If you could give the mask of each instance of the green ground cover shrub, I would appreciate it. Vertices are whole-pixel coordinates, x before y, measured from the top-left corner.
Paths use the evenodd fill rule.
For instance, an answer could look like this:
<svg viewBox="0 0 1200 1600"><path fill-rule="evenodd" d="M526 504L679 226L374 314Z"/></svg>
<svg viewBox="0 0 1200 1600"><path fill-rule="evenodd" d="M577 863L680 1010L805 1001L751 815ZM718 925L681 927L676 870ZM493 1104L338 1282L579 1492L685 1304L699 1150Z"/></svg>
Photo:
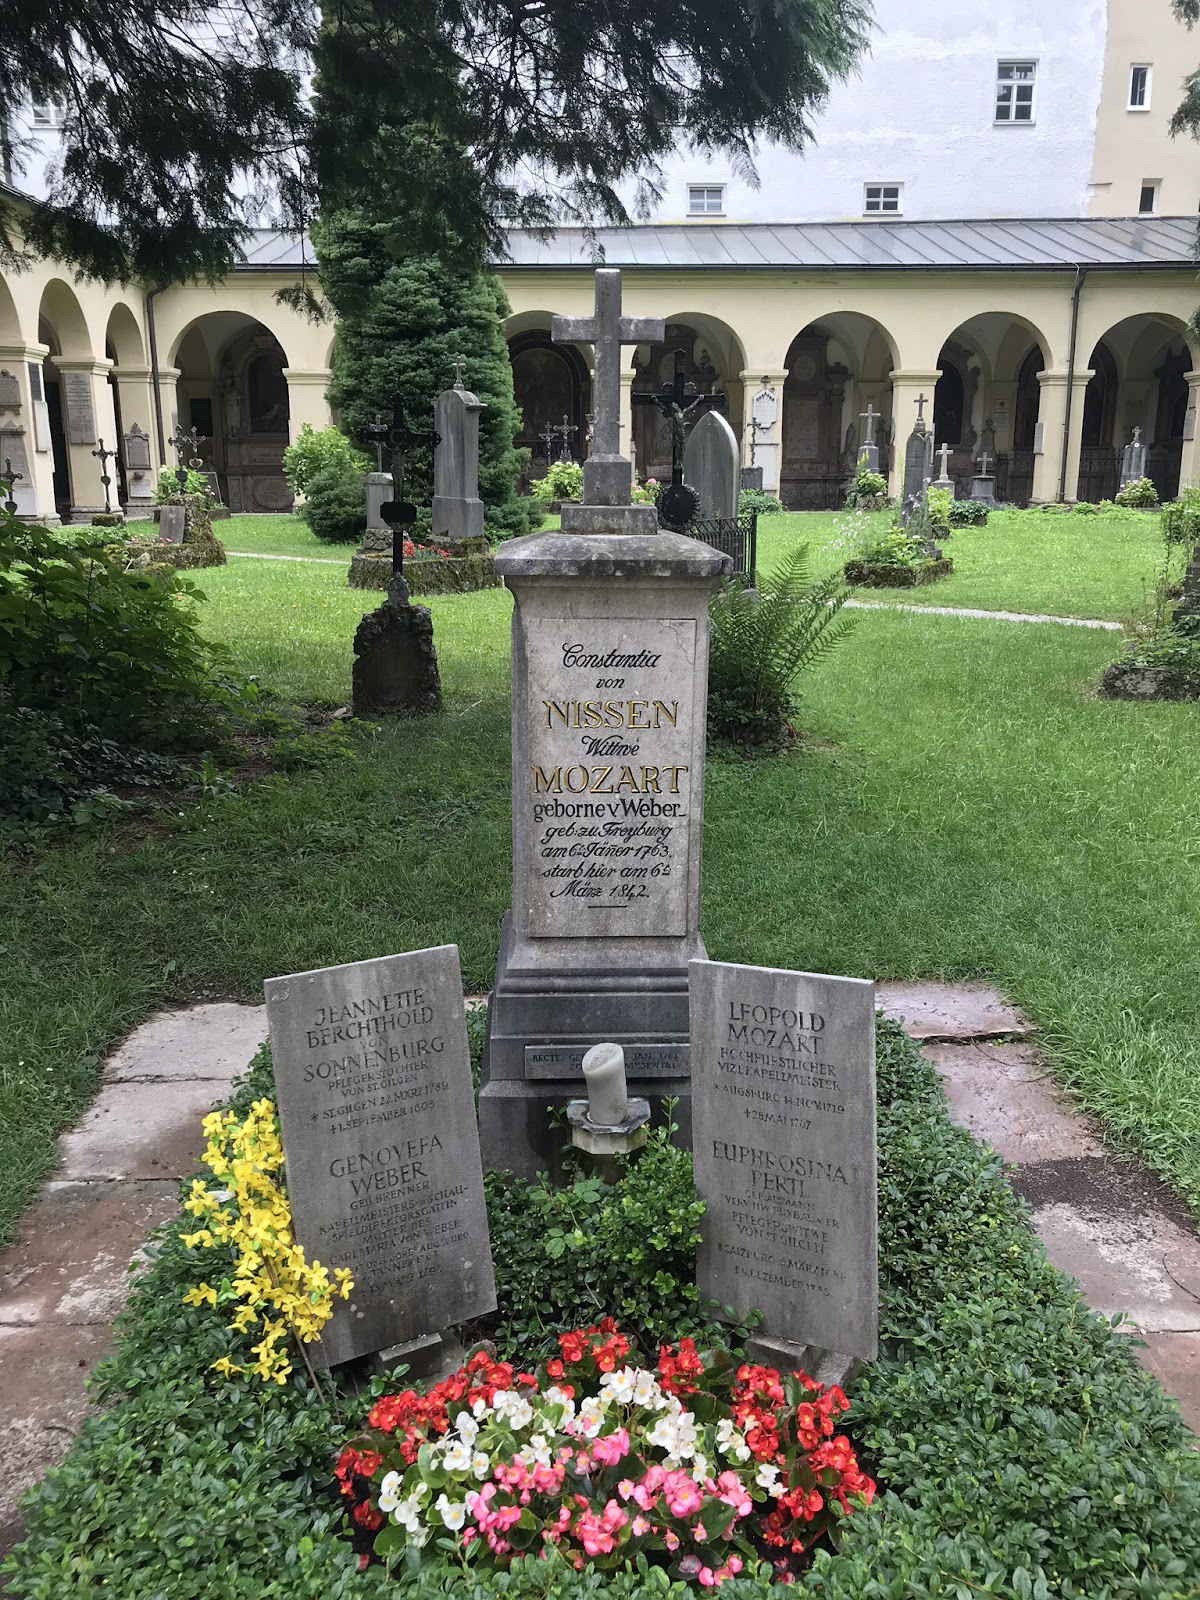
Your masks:
<svg viewBox="0 0 1200 1600"><path fill-rule="evenodd" d="M739 491L738 504L739 517L755 511L760 517L778 515L784 513L784 507L779 499L767 491L760 489L744 488Z"/></svg>
<svg viewBox="0 0 1200 1600"><path fill-rule="evenodd" d="M1114 497L1114 504L1127 508L1152 509L1159 505L1158 493L1151 479L1144 477L1132 481L1120 489Z"/></svg>
<svg viewBox="0 0 1200 1600"><path fill-rule="evenodd" d="M346 477L357 473L361 478L370 468L369 458L359 449L333 424L316 431L310 423L303 423L297 441L284 450L282 460L284 475L294 495L307 495L313 481L320 472L331 466L339 468Z"/></svg>
<svg viewBox="0 0 1200 1600"><path fill-rule="evenodd" d="M929 487L926 492L926 498L931 526L936 533L949 534L952 525L951 516L954 499L953 489L949 488L939 488Z"/></svg>
<svg viewBox="0 0 1200 1600"><path fill-rule="evenodd" d="M949 525L953 528L969 526L984 526L988 522L990 507L986 502L969 499L952 501L949 512Z"/></svg>
<svg viewBox="0 0 1200 1600"><path fill-rule="evenodd" d="M556 461L550 465L546 474L531 485L531 492L536 501L543 504L553 501L563 501L578 502L582 496L583 470L581 465L572 461Z"/></svg>
<svg viewBox="0 0 1200 1600"><path fill-rule="evenodd" d="M360 539L366 532L365 473L359 468L335 458L316 468L306 480L306 499L299 514L317 539L326 543L344 543Z"/></svg>
<svg viewBox="0 0 1200 1600"><path fill-rule="evenodd" d="M153 502L157 505L176 502L180 493L180 485L176 470L165 466L160 469L153 494ZM203 494L211 501L212 497L211 488L207 480L200 470L189 467L183 493L190 495Z"/></svg>
<svg viewBox="0 0 1200 1600"><path fill-rule="evenodd" d="M881 473L871 471L864 460L859 461L854 478L847 494L846 501L847 508L860 508L866 510L881 510L887 503L887 478Z"/></svg>
<svg viewBox="0 0 1200 1600"><path fill-rule="evenodd" d="M1070 1282L1049 1266L997 1159L949 1121L938 1075L893 1023L879 1026L881 1356L855 1387L847 1429L870 1458L881 1492L870 1510L854 1513L837 1552L822 1552L793 1589L834 1600L902 1600L984 1595L1003 1600L1192 1600L1200 1567L1200 1461L1173 1405L1134 1361L1126 1338L1084 1307ZM197 1258L179 1243L191 1217L160 1230L119 1324L117 1347L94 1377L103 1408L27 1502L28 1537L5 1564L10 1594L41 1600L109 1593L128 1600L343 1600L361 1596L624 1600L649 1593L681 1600L696 1593L661 1570L577 1574L556 1561L533 1561L509 1574L470 1573L430 1549L422 1564L358 1574L349 1543L339 1536L330 1479L336 1454L374 1395L343 1396L337 1415L296 1375L283 1387L224 1380L209 1369L230 1342L223 1311L182 1304L197 1275ZM571 1251L623 1211L635 1230L666 1240L681 1265L694 1224L689 1155L661 1144L650 1181L633 1167L612 1190L576 1185L545 1235L563 1241L524 1256L546 1216L544 1190L491 1180L490 1210L502 1303L500 1356L517 1357L559 1311L568 1323L594 1307L580 1278L556 1306L530 1311L530 1279L572 1274ZM601 1292L619 1295L647 1333L657 1325L659 1290L635 1251L637 1232L602 1267ZM758 1570L722 1585L723 1600L763 1600L789 1592ZM265 1050L233 1102L240 1114L271 1085Z"/></svg>
<svg viewBox="0 0 1200 1600"><path fill-rule="evenodd" d="M807 546L797 547L751 589L731 580L723 584L710 603L710 636L708 733L715 741L756 747L784 741L789 734L797 678L840 643L853 624L853 618L838 616L849 595L837 573L813 579Z"/></svg>

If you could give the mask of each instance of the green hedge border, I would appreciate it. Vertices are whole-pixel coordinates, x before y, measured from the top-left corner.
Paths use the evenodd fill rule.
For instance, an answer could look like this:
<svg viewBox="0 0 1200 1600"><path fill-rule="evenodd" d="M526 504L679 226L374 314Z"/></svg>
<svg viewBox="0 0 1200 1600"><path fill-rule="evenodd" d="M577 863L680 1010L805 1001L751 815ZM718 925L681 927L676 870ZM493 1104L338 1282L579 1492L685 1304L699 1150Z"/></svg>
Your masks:
<svg viewBox="0 0 1200 1600"><path fill-rule="evenodd" d="M908 588L931 584L949 575L953 570L952 557L942 557L917 567L902 567L855 560L846 563L843 570L846 582L853 587Z"/></svg>
<svg viewBox="0 0 1200 1600"><path fill-rule="evenodd" d="M795 1590L838 1600L1004 1597L1019 1600L1193 1600L1200 1591L1200 1456L1174 1405L1135 1361L1127 1338L1084 1306L1072 1283L1050 1266L996 1157L950 1123L939 1078L897 1027L879 1028L881 1355L855 1388L849 1427L882 1484L876 1504L850 1519L840 1551L822 1554ZM368 1399L346 1400L335 1420L301 1380L271 1389L231 1386L206 1370L228 1341L217 1312L182 1306L180 1294L196 1277L196 1263L179 1243L183 1219L159 1231L119 1323L116 1350L95 1374L95 1393L106 1405L27 1501L28 1537L6 1564L11 1594L46 1600L107 1594L133 1600L346 1600L359 1596L535 1600L629 1600L649 1593L693 1600L695 1592L657 1570L605 1575L534 1561L510 1574L470 1573L428 1562L387 1578L378 1567L358 1575L350 1548L335 1536L337 1512L327 1488L333 1455ZM759 1573L724 1584L721 1600L783 1600L784 1591ZM552 1264L549 1238L497 1272L543 1281ZM239 1109L271 1086L264 1052L233 1102ZM619 1187L604 1191L596 1204L621 1206Z"/></svg>

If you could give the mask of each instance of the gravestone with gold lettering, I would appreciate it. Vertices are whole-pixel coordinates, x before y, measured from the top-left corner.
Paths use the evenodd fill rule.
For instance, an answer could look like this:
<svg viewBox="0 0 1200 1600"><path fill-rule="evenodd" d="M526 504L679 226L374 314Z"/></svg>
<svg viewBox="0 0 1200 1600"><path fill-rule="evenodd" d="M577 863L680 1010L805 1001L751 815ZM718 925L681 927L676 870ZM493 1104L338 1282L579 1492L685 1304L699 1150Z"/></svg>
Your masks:
<svg viewBox="0 0 1200 1600"><path fill-rule="evenodd" d="M269 979L265 986L273 1065L295 1233L309 1260L350 1270L355 1284L349 1301L335 1300L335 1315L322 1334L319 1359L328 1365L420 1340L496 1307L458 953L452 945Z"/></svg>
<svg viewBox="0 0 1200 1600"><path fill-rule="evenodd" d="M617 450L621 344L663 338L661 322L621 316L619 271L597 272L595 317L555 323L555 337L595 343L593 453L584 469L584 503L573 510L570 531L528 536L502 546L494 562L514 600L512 662L513 899L502 929L497 974L490 1002L479 1115L484 1162L528 1175L549 1168L556 1141L546 1109L580 1095L584 1052L601 1040L622 1045L633 1095L654 1101L680 1096L679 1122L686 1128L688 1069L687 964L705 953L698 929L706 711L709 598L731 559L697 541L658 531L653 508L629 505L631 468Z"/></svg>

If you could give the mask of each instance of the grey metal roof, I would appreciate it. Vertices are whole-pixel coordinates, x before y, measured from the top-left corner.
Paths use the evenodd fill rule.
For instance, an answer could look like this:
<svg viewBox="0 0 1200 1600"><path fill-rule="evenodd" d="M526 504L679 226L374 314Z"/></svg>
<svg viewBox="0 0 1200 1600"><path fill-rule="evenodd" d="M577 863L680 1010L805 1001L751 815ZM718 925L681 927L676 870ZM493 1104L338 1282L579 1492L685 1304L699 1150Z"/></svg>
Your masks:
<svg viewBox="0 0 1200 1600"><path fill-rule="evenodd" d="M850 222L755 224L715 223L644 224L623 228L562 228L545 241L523 231L509 234L510 260L498 264L506 270L589 268L601 253L606 265L647 269L665 268L953 270L1158 267L1187 268L1194 264L1198 222L1191 216L1069 219L995 219L927 222L892 220ZM259 229L246 249L245 270L296 269L304 259L301 235Z"/></svg>

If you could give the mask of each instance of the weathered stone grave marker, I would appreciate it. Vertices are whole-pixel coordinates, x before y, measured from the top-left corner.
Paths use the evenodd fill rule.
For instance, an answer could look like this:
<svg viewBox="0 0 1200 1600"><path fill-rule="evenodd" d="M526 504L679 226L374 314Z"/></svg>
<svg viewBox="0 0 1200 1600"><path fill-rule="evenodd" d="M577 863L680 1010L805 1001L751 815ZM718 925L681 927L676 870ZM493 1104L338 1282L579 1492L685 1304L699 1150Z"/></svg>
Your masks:
<svg viewBox="0 0 1200 1600"><path fill-rule="evenodd" d="M1146 475L1146 464L1147 446L1141 440L1141 427L1135 425L1130 442L1124 448L1122 455L1122 464L1119 487L1123 488L1129 483L1140 480Z"/></svg>
<svg viewBox="0 0 1200 1600"><path fill-rule="evenodd" d="M434 490L431 510L433 539L437 542L445 541L451 548L469 538L480 539L484 534L484 506L479 496L478 481L480 415L486 404L462 385L462 370L465 358L457 357L455 363L455 385L438 396L434 404L434 429L440 438L434 452Z"/></svg>
<svg viewBox="0 0 1200 1600"><path fill-rule="evenodd" d="M740 455L736 435L725 417L714 411L706 411L697 421L686 442L683 459L684 481L696 491L699 497L699 519L704 520L729 520L737 518L740 481Z"/></svg>
<svg viewBox="0 0 1200 1600"><path fill-rule="evenodd" d="M295 1233L310 1260L348 1268L356 1283L349 1302L338 1301L319 1348L328 1365L416 1340L496 1307L457 946L449 945L266 980L265 989L273 1062Z"/></svg>
<svg viewBox="0 0 1200 1600"><path fill-rule="evenodd" d="M187 523L187 511L185 506L164 504L160 507L158 527L159 538L167 542L182 543L186 539Z"/></svg>
<svg viewBox="0 0 1200 1600"><path fill-rule="evenodd" d="M704 1295L743 1314L756 1307L765 1318L755 1342L769 1353L797 1361L800 1350L827 1352L869 1360L876 1355L878 1307L874 984L866 980L695 960L689 965L695 1183L705 1206L697 1279Z"/></svg>

